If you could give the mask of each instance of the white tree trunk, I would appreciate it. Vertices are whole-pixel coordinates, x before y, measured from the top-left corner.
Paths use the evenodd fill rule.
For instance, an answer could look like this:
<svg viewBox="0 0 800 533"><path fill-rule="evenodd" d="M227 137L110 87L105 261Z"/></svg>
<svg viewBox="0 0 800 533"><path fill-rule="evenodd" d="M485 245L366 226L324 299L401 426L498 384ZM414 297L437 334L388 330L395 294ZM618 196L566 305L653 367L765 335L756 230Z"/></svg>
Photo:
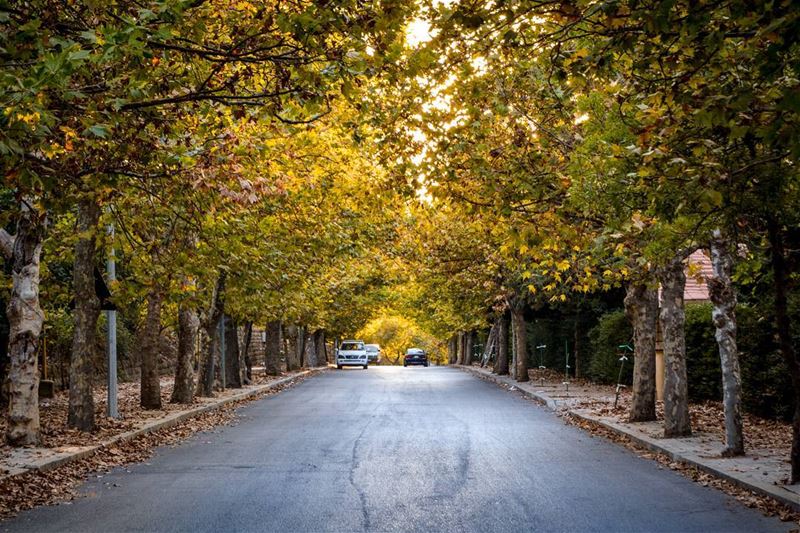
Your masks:
<svg viewBox="0 0 800 533"><path fill-rule="evenodd" d="M714 276L708 282L710 298L713 304L712 319L716 330L715 334L719 349L722 374L723 400L725 419L725 443L724 456L744 455L743 424L741 410L741 402L742 388L737 343L737 325L735 311L737 300L731 279L733 261L728 240L723 236L720 230L713 230L710 249Z"/></svg>
<svg viewBox="0 0 800 533"><path fill-rule="evenodd" d="M40 428L38 398L39 380L37 358L39 338L43 327L44 315L39 303L40 259L45 229L45 219L24 202L18 222L16 238L12 238L4 231L2 240L4 253L11 249L12 277L12 290L7 306L7 316L10 328L8 353L10 360L8 379L9 409L6 439L11 446L35 445L40 443Z"/></svg>

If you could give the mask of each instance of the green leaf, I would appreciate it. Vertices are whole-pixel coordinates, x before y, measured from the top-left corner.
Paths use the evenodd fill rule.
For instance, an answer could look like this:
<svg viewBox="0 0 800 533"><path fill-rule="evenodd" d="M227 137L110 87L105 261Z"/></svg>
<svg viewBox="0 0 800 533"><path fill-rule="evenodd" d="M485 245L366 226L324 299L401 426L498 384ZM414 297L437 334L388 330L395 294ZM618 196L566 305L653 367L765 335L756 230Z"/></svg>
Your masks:
<svg viewBox="0 0 800 533"><path fill-rule="evenodd" d="M110 132L110 128L106 125L102 124L96 124L84 130L83 135L85 136L90 133L97 137L105 139L107 138Z"/></svg>
<svg viewBox="0 0 800 533"><path fill-rule="evenodd" d="M70 52L68 57L70 61L78 61L83 60L87 58L91 55L91 50L82 49L76 51Z"/></svg>

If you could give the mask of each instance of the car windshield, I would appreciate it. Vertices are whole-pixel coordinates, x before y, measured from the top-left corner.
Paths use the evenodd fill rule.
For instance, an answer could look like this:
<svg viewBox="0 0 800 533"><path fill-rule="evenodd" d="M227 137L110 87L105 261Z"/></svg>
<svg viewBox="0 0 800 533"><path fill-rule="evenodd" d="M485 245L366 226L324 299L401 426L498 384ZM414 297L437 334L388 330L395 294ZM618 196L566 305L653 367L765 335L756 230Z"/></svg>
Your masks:
<svg viewBox="0 0 800 533"><path fill-rule="evenodd" d="M365 347L366 351L371 352L377 352L380 350L379 349L378 345L366 345Z"/></svg>
<svg viewBox="0 0 800 533"><path fill-rule="evenodd" d="M345 342L340 345L340 349L346 351L357 350L361 350L363 349L363 345L362 343L352 342Z"/></svg>

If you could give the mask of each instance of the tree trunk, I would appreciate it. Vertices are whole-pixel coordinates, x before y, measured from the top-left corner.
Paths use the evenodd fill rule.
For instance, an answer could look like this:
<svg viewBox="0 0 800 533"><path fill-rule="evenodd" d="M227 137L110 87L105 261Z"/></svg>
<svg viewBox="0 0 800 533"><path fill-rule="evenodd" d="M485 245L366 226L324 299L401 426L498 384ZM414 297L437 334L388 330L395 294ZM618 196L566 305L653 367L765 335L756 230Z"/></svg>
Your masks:
<svg viewBox="0 0 800 533"><path fill-rule="evenodd" d="M309 368L317 367L316 349L314 343L313 336L309 333L305 332L304 335L303 345L304 347L304 356L305 366ZM305 327L303 331L307 331Z"/></svg>
<svg viewBox="0 0 800 533"><path fill-rule="evenodd" d="M176 367L175 381L171 398L172 403L192 404L194 398L194 365L199 324L199 320L196 311L185 304L181 304L178 313L178 356Z"/></svg>
<svg viewBox="0 0 800 533"><path fill-rule="evenodd" d="M242 352L243 352L243 357L245 368L245 383L249 385L252 383L252 360L250 356L250 349L252 338L253 322L249 320L246 324L245 329Z"/></svg>
<svg viewBox="0 0 800 533"><path fill-rule="evenodd" d="M573 338L574 363L575 367L574 372L576 378L582 378L584 373L583 364L580 353L581 347L580 314L576 313L574 321Z"/></svg>
<svg viewBox="0 0 800 533"><path fill-rule="evenodd" d="M667 438L691 436L691 429L688 405L688 390L685 354L685 344L684 327L685 319L684 300L685 278L683 261L675 258L661 273L660 278L662 289L661 311L660 315L664 340L665 379L664 392L664 433Z"/></svg>
<svg viewBox="0 0 800 533"><path fill-rule="evenodd" d="M301 348L299 345L301 341L297 326L290 326L287 330L287 337L290 341L290 345L288 348L286 353L287 371L295 371L301 369Z"/></svg>
<svg viewBox="0 0 800 533"><path fill-rule="evenodd" d="M480 359L480 364L482 368L487 366L491 359L493 368L497 359L496 352L496 345L498 325L498 321L495 319L487 335L487 339L482 353ZM492 370L493 374L494 370Z"/></svg>
<svg viewBox="0 0 800 533"><path fill-rule="evenodd" d="M710 248L713 272L713 277L708 280L709 295L713 305L712 320L716 328L715 335L719 349L722 374L723 402L725 417L725 448L722 453L723 456L731 456L744 455L743 424L741 410L741 400L742 390L740 369L737 345L737 325L735 311L737 300L731 277L733 261L728 240L724 238L720 230L713 230Z"/></svg>
<svg viewBox="0 0 800 533"><path fill-rule="evenodd" d="M216 354L218 353L219 333L219 322L222 316L224 308L224 295L226 280L226 274L222 271L217 281L212 298L212 300L207 319L204 325L208 344L207 345L205 360L201 366L201 374L199 382L202 387L201 392L203 396L209 397L213 395L217 364L216 363Z"/></svg>
<svg viewBox="0 0 800 533"><path fill-rule="evenodd" d="M12 287L6 310L9 324L9 337L8 354L10 359L8 373L8 390L9 404L6 440L12 447L40 444L40 429L38 399L38 376L37 353L44 317L39 301L40 258L45 229L45 220L24 202L17 225L16 237L12 241L4 231L4 249L12 264Z"/></svg>
<svg viewBox="0 0 800 533"><path fill-rule="evenodd" d="M76 233L79 237L75 245L75 254L73 266L74 316L74 326L69 373L69 387L68 427L84 431L92 431L95 426L95 417L92 388L93 368L96 345L96 331L100 310L100 303L96 295L94 274L96 254L96 232L101 209L94 199L81 198L77 207Z"/></svg>
<svg viewBox="0 0 800 533"><path fill-rule="evenodd" d="M512 307L511 311L512 327L514 331L515 350L516 360L515 379L519 382L525 382L529 381L527 360L527 342L526 325L523 310L518 308L516 309Z"/></svg>
<svg viewBox="0 0 800 533"><path fill-rule="evenodd" d="M220 317L218 317L214 324L206 329L206 338L207 340L205 361L202 367L203 376L202 381L202 395L208 397L212 397L217 384L217 375L219 372L219 364L221 360L220 353L220 342L219 329Z"/></svg>
<svg viewBox="0 0 800 533"><path fill-rule="evenodd" d="M457 365L461 365L463 360L463 348L464 344L463 339L464 332L459 331L456 336L456 360L455 362Z"/></svg>
<svg viewBox="0 0 800 533"><path fill-rule="evenodd" d="M465 334L464 362L464 365L471 366L473 361L474 340L475 332L471 330Z"/></svg>
<svg viewBox="0 0 800 533"><path fill-rule="evenodd" d="M508 355L509 347L508 322L508 315L505 311L498 319L498 337L497 356L495 360L494 371L497 375L507 375L509 372L509 359Z"/></svg>
<svg viewBox="0 0 800 533"><path fill-rule="evenodd" d="M4 299L0 298L0 406L7 406L8 399L6 387L6 381L9 363L8 356L9 333L7 320L5 310L7 303Z"/></svg>
<svg viewBox="0 0 800 533"><path fill-rule="evenodd" d="M447 348L448 358L448 364L454 364L455 360L455 336L451 336L448 340Z"/></svg>
<svg viewBox="0 0 800 533"><path fill-rule="evenodd" d="M325 344L325 331L322 329L317 329L314 334L314 342L316 357L317 366L327 366L327 352Z"/></svg>
<svg viewBox="0 0 800 533"><path fill-rule="evenodd" d="M793 440L790 454L791 464L791 470L790 483L794 484L800 482L800 365L793 343L787 300L788 286L788 274L783 239L783 231L779 223L771 214L767 219L768 231L768 237L770 244L771 265L773 273L774 299L774 307L779 347L791 379L794 395Z"/></svg>
<svg viewBox="0 0 800 533"><path fill-rule="evenodd" d="M238 333L238 324L232 317L226 315L224 331L225 335L225 348L226 352L225 363L225 386L231 388L241 388L243 384L242 368L241 363L241 356L239 348Z"/></svg>
<svg viewBox="0 0 800 533"><path fill-rule="evenodd" d="M285 337L286 363L286 370L290 372L300 369L300 361L297 357L297 326L287 326L285 331L286 335Z"/></svg>
<svg viewBox="0 0 800 533"><path fill-rule="evenodd" d="M164 294L160 287L155 286L150 289L147 299L147 313L144 326L140 335L141 369L140 396L140 406L145 409L162 409L159 366L161 323L161 316Z"/></svg>
<svg viewBox="0 0 800 533"><path fill-rule="evenodd" d="M278 320L274 320L267 323L266 332L265 361L265 371L267 375L274 376L280 375L281 335L281 322Z"/></svg>
<svg viewBox="0 0 800 533"><path fill-rule="evenodd" d="M517 352L516 331L513 324L513 319L512 321L510 331L510 348L511 346L510 359L509 374L512 379L516 379L517 361Z"/></svg>
<svg viewBox="0 0 800 533"><path fill-rule="evenodd" d="M306 351L306 337L305 328L302 326L298 326L296 334L296 341L295 345L296 351L296 357L299 364L299 368L307 366Z"/></svg>
<svg viewBox="0 0 800 533"><path fill-rule="evenodd" d="M626 314L633 327L634 337L634 370L632 403L629 418L630 422L656 421L656 363L655 359L656 343L656 334L658 315L658 292L643 283L632 283L627 286L626 295L624 302Z"/></svg>

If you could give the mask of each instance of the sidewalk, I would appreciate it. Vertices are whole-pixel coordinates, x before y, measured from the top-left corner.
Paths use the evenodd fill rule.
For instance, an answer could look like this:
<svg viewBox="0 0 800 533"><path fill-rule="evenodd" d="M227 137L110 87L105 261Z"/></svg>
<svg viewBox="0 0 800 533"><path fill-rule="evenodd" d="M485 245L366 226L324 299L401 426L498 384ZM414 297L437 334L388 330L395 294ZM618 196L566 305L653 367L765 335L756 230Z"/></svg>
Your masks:
<svg viewBox="0 0 800 533"><path fill-rule="evenodd" d="M83 446L31 447L12 449L10 453L0 458L0 482L9 478L33 471L47 471L67 463L88 457L103 448L129 441L135 438L158 430L175 426L186 420L201 414L218 409L226 405L253 397L277 387L287 384L300 377L307 376L318 371L314 370L306 370L263 384L246 386L240 389L228 389L211 398L199 398L197 402L187 409L168 412L162 416L137 423L133 429L111 436L91 445Z"/></svg>
<svg viewBox="0 0 800 533"><path fill-rule="evenodd" d="M565 414L601 427L630 440L645 449L668 456L673 461L682 462L761 495L772 498L800 512L800 486L785 485L783 480L789 477L788 454L767 448L748 449L746 457L724 458L720 456L723 446L719 435L697 432L688 438L669 439L663 438L662 422L629 423L621 421L620 417L601 413L614 404L613 388L587 385L570 385L568 393L566 386L560 382L533 380L520 384L508 376L496 376L488 369L477 367L458 367L511 390L515 390L560 414Z"/></svg>

